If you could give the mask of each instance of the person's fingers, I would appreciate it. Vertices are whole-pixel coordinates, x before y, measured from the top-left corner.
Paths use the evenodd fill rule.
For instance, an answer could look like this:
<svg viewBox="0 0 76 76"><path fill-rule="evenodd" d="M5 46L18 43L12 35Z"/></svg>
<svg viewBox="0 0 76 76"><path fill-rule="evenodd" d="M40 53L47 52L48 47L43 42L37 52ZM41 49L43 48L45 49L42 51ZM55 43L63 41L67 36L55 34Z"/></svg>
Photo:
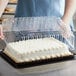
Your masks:
<svg viewBox="0 0 76 76"><path fill-rule="evenodd" d="M2 26L0 26L0 39L4 39L3 30Z"/></svg>
<svg viewBox="0 0 76 76"><path fill-rule="evenodd" d="M66 25L60 18L60 22L59 20L60 24L59 22L60 28L61 33L64 38L68 38L72 36L73 34L69 25Z"/></svg>
<svg viewBox="0 0 76 76"><path fill-rule="evenodd" d="M63 33L62 31L62 33L65 38L69 38L69 37L73 36L73 33L69 30L66 29Z"/></svg>

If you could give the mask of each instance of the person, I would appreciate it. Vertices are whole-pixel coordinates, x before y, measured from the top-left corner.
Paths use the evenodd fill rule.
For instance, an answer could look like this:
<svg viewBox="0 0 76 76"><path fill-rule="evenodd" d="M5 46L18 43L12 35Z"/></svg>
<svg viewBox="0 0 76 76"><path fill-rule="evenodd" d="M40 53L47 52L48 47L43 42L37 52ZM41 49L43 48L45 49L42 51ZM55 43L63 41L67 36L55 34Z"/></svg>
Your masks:
<svg viewBox="0 0 76 76"><path fill-rule="evenodd" d="M36 17L40 16L38 17L43 16L53 16L60 17L62 21L66 24L64 27L64 24L62 28L64 28L66 33L66 35L70 35L70 31L71 33L70 28L71 25L71 29L72 31L73 29L73 24L72 19L75 12L76 6L75 2L76 4L76 0L18 0L18 2L16 10L15 17Z"/></svg>
<svg viewBox="0 0 76 76"><path fill-rule="evenodd" d="M72 36L73 36L74 27L73 22L73 16L75 12L76 8L76 0L18 0L17 9L16 10L15 17L46 17L44 16L50 17L54 16L58 18L60 18L60 22L62 22L60 24L61 28L59 29L64 30L60 32L62 32L62 38L63 36L62 42L66 43L69 47L69 48L73 49L75 47L70 43L69 39L68 42L66 39L68 39Z"/></svg>
<svg viewBox="0 0 76 76"><path fill-rule="evenodd" d="M0 0L0 18L5 9L9 1L10 0Z"/></svg>
<svg viewBox="0 0 76 76"><path fill-rule="evenodd" d="M43 16L54 16L62 18L61 19L64 23L65 25L66 23L65 27L63 24L63 27L62 27L65 31L64 36L70 36L71 34L71 29L72 31L74 31L73 22L73 17L76 7L76 3L75 5L76 1L76 0L18 0L18 3L15 15L15 17L35 17L40 16L38 17ZM71 28L70 30L70 25L71 27Z"/></svg>
<svg viewBox="0 0 76 76"><path fill-rule="evenodd" d="M2 15L9 1L10 0L0 0L0 19ZM3 30L2 26L0 24L0 39L4 39ZM1 21L2 21L2 20L1 19Z"/></svg>

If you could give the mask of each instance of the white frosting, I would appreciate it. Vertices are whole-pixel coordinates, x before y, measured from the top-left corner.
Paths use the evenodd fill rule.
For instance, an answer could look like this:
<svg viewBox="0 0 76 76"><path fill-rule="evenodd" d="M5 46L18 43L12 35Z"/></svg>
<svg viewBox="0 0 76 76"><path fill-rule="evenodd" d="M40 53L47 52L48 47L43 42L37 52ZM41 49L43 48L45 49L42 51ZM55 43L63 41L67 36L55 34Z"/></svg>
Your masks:
<svg viewBox="0 0 76 76"><path fill-rule="evenodd" d="M71 54L68 49L67 45L51 37L52 38L48 38L36 39L25 40L16 42L8 43L6 49L4 51L6 54L7 50L11 55L12 57L12 55L16 57L14 58L19 61L21 60L22 62L25 61L29 61L33 60L42 59L54 57L59 56L63 54L63 55L67 54Z"/></svg>

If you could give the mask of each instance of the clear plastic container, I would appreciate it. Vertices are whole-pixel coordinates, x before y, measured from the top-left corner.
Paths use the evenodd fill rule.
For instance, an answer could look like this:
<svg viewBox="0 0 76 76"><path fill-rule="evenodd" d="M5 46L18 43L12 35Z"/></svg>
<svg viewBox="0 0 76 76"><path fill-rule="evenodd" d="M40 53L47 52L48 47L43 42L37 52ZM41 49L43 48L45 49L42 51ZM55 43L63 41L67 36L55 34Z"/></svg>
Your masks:
<svg viewBox="0 0 76 76"><path fill-rule="evenodd" d="M60 18L54 17L55 16L51 17L24 17L20 18L22 17L16 18L10 18L6 20L2 23L4 30L3 30L5 38L4 37L4 42L5 40L6 44L12 42L20 41L21 40L33 39L36 38L34 39L48 37L53 37L63 42L69 46L67 47L71 50L74 50L74 37L73 33L71 31L72 35L68 36L70 37L66 37L62 34L65 33L66 34L64 29L61 28L60 22L61 22Z"/></svg>

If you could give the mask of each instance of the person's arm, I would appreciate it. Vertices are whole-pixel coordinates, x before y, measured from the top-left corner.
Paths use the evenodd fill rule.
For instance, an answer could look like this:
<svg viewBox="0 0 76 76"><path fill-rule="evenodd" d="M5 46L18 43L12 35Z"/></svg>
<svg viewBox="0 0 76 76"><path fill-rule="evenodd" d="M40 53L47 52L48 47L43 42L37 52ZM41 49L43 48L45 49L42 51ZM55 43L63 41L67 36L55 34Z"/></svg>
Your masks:
<svg viewBox="0 0 76 76"><path fill-rule="evenodd" d="M63 17L60 19L62 19L61 24L62 33L65 38L67 38L71 36L73 36L73 34L71 30L70 25L71 21L76 10L76 0L65 0L65 9Z"/></svg>
<svg viewBox="0 0 76 76"><path fill-rule="evenodd" d="M75 12L76 8L76 0L65 0L65 9L64 14L62 18L63 22L67 24L65 25L69 25L72 18Z"/></svg>
<svg viewBox="0 0 76 76"><path fill-rule="evenodd" d="M4 11L9 1L10 0L0 0L0 16L1 18L2 14ZM0 39L3 39L4 37L3 33L3 29L1 25L0 26Z"/></svg>
<svg viewBox="0 0 76 76"><path fill-rule="evenodd" d="M5 9L9 1L10 0L0 0L0 18Z"/></svg>

